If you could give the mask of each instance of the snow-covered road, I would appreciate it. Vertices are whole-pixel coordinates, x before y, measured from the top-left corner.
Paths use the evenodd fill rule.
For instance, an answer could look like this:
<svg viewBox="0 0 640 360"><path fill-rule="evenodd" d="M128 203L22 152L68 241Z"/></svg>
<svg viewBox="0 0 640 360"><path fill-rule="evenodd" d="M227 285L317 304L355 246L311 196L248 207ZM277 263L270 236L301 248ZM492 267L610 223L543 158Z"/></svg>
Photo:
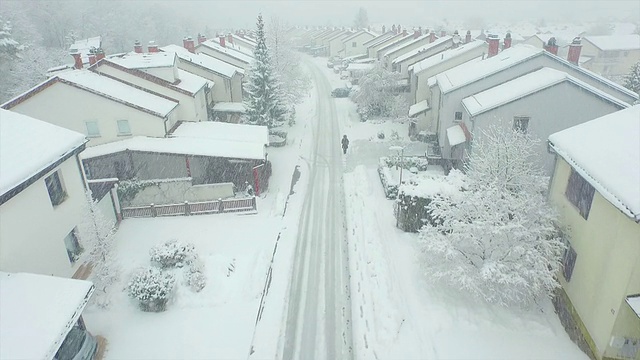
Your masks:
<svg viewBox="0 0 640 360"><path fill-rule="evenodd" d="M351 314L347 241L344 218L345 214L343 179L343 156L341 152L339 125L334 101L330 96L331 88L326 77L314 63L308 62L317 93L317 123L312 127L313 139L311 155L307 162L309 174L309 185L305 196L298 230L287 312L283 359L347 359L352 357Z"/></svg>

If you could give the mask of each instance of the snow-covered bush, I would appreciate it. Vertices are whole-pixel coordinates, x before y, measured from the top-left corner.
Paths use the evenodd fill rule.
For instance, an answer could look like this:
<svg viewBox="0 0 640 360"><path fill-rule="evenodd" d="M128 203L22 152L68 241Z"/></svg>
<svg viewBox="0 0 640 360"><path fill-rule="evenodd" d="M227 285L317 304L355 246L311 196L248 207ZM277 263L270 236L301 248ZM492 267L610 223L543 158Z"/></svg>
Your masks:
<svg viewBox="0 0 640 360"><path fill-rule="evenodd" d="M184 277L186 285L190 287L192 291L198 292L202 290L206 285L207 279L204 273L204 264L196 260L191 263L185 270Z"/></svg>
<svg viewBox="0 0 640 360"><path fill-rule="evenodd" d="M634 64L630 70L629 74L626 75L624 79L624 86L630 90L640 94L640 60Z"/></svg>
<svg viewBox="0 0 640 360"><path fill-rule="evenodd" d="M557 219L555 211L548 205L544 194L540 189L541 170L535 167L536 142L525 135L515 131L493 128L474 138L473 151L467 164L467 174L463 201L458 201L447 196L435 196L428 205L427 209L435 222L425 225L419 232L425 258L424 265L428 279L443 282L474 297L503 305L517 305L525 306L534 302L541 297L549 297L558 285L555 278L560 266L560 260L564 247L554 226Z"/></svg>
<svg viewBox="0 0 640 360"><path fill-rule="evenodd" d="M140 270L133 275L127 286L127 290L130 297L138 300L140 307L143 311L154 312L160 312L166 310L166 305L172 296L175 283L175 279L173 275L169 273L163 272L159 269L155 267L150 267L145 269Z"/></svg>
<svg viewBox="0 0 640 360"><path fill-rule="evenodd" d="M361 120L364 121L371 117L393 118L406 117L407 113L408 105L399 87L400 74L395 72L391 72L381 66L377 66L367 72L358 79L359 86L357 90L353 91L350 96L358 107L358 112L361 116Z"/></svg>
<svg viewBox="0 0 640 360"><path fill-rule="evenodd" d="M160 268L164 269L178 267L183 267L193 261L197 256L195 252L195 247L191 244L184 244L176 239L172 239L164 243L156 245L150 249L151 262L158 265Z"/></svg>

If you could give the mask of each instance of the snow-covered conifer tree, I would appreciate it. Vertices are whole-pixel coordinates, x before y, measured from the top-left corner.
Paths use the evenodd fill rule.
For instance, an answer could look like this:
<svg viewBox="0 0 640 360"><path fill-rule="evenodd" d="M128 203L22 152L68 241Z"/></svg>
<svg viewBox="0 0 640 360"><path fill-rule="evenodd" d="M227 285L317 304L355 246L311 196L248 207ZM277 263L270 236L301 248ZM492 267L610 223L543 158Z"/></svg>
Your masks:
<svg viewBox="0 0 640 360"><path fill-rule="evenodd" d="M250 124L265 125L270 128L282 125L286 121L287 109L283 101L284 95L281 90L279 81L273 72L273 70L265 39L264 26L263 20L260 14L257 19L257 28L256 37L257 43L254 53L254 61L251 67L251 74L245 88L248 98L246 103L247 109L247 113L245 117L245 121Z"/></svg>
<svg viewBox="0 0 640 360"><path fill-rule="evenodd" d="M640 60L632 66L630 73L625 76L624 81L624 86L629 89L639 94L640 94Z"/></svg>
<svg viewBox="0 0 640 360"><path fill-rule="evenodd" d="M98 206L98 202L92 198L91 191L86 191L86 201L83 220L78 229L82 240L86 243L89 250L86 259L92 266L91 274L89 279L93 282L97 291L94 296L95 300L99 305L108 306L107 288L118 280L119 276L119 269L114 258L114 238L116 230L114 222L105 216Z"/></svg>
<svg viewBox="0 0 640 360"><path fill-rule="evenodd" d="M564 247L555 226L556 214L546 201L542 179L542 171L534 165L536 141L518 131L504 130L495 127L477 135L467 166L466 188L459 198L441 196L434 198L428 206L429 211L436 220L437 225L425 225L419 232L425 255L425 269L428 278L446 283L475 297L503 305L528 305L542 297L549 296L554 288L558 286L555 278L560 266L560 258Z"/></svg>

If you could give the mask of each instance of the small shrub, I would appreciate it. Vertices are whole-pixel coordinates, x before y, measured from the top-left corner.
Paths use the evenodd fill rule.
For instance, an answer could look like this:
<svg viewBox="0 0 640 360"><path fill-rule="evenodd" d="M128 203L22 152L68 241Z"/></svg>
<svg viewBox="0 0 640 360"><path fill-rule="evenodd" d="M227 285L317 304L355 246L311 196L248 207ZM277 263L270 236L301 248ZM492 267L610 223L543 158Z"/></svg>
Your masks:
<svg viewBox="0 0 640 360"><path fill-rule="evenodd" d="M204 264L198 260L194 260L186 269L184 275L186 285L190 287L192 291L197 292L201 291L206 285L207 278L204 274Z"/></svg>
<svg viewBox="0 0 640 360"><path fill-rule="evenodd" d="M196 258L195 249L192 244L183 244L176 239L172 239L162 244L157 245L150 249L151 261L163 269L178 267L182 267L190 263Z"/></svg>
<svg viewBox="0 0 640 360"><path fill-rule="evenodd" d="M166 304L172 295L175 284L175 279L172 274L166 273L154 267L142 269L135 273L129 282L127 286L128 295L132 298L138 300L141 310L149 312L161 312L166 310Z"/></svg>
<svg viewBox="0 0 640 360"><path fill-rule="evenodd" d="M384 132L380 131L382 132L378 132L377 135L378 139L385 139L385 135Z"/></svg>

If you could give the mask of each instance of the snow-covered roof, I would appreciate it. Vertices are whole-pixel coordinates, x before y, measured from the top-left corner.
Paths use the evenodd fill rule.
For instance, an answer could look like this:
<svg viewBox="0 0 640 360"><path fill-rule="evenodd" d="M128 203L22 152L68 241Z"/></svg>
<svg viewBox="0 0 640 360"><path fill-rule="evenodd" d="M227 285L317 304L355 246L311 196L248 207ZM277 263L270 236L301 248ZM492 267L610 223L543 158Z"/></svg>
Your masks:
<svg viewBox="0 0 640 360"><path fill-rule="evenodd" d="M363 58L366 58L367 56L366 52L365 54L359 54L346 57L341 60L345 61L356 60ZM374 60L376 59L371 59Z"/></svg>
<svg viewBox="0 0 640 360"><path fill-rule="evenodd" d="M0 359L52 359L68 333L76 322L83 310L94 289L93 284L88 281L25 273L10 273L0 272L0 318Z"/></svg>
<svg viewBox="0 0 640 360"><path fill-rule="evenodd" d="M452 39L452 36L445 36L435 40L434 42L425 45L403 54L393 60L393 63L396 64L411 58L423 52L427 51L440 45Z"/></svg>
<svg viewBox="0 0 640 360"><path fill-rule="evenodd" d="M541 69L514 79L471 96L467 97L462 100L463 105L467 111L472 117L545 89L563 82L567 81L593 94L617 105L622 108L626 108L629 105L614 97L561 71L546 67Z"/></svg>
<svg viewBox="0 0 640 360"><path fill-rule="evenodd" d="M521 44L505 50L490 58L477 62L468 62L436 75L436 79L439 86L443 93L447 93L456 89L503 70L516 64L541 54L545 50L529 45Z"/></svg>
<svg viewBox="0 0 640 360"><path fill-rule="evenodd" d="M408 46L421 42L427 41L429 39L430 35L431 34L424 34L410 41L404 42L391 48L384 53L384 56L388 56L407 47ZM413 34L410 36L414 36Z"/></svg>
<svg viewBox="0 0 640 360"><path fill-rule="evenodd" d="M86 89L103 96L135 107L144 109L158 116L163 117L167 116L178 104L178 103L128 85L126 84L87 70L74 70L57 75L58 79L74 84L79 87Z"/></svg>
<svg viewBox="0 0 640 360"><path fill-rule="evenodd" d="M239 102L219 102L214 105L213 110L213 111L224 112L245 113L246 111L246 107L243 103Z"/></svg>
<svg viewBox="0 0 640 360"><path fill-rule="evenodd" d="M485 41L474 40L457 48L453 49L449 49L441 53L436 56L431 56L421 61L416 63L409 67L409 70L413 70L415 74L417 74L438 64L461 55L471 50L481 47L486 47L487 45Z"/></svg>
<svg viewBox="0 0 640 360"><path fill-rule="evenodd" d="M636 50L640 49L640 35L636 34L629 35L618 35L596 36L586 36L585 39L600 49L604 51L621 50Z"/></svg>
<svg viewBox="0 0 640 360"><path fill-rule="evenodd" d="M96 49L101 48L101 44L102 40L101 36L96 36L98 37L94 37L86 39L78 40L71 44L69 48L69 53L80 53L82 59L85 63L89 61L88 59L91 49Z"/></svg>
<svg viewBox="0 0 640 360"><path fill-rule="evenodd" d="M633 296L627 296L626 301L638 317L640 317L640 295L637 295Z"/></svg>
<svg viewBox="0 0 640 360"><path fill-rule="evenodd" d="M88 148L80 156L86 159L121 152L128 150L133 151L174 154L245 159L264 159L265 155L264 145L256 143L247 142L216 140L215 143L208 139L188 137L158 138L140 136L100 145Z"/></svg>
<svg viewBox="0 0 640 360"><path fill-rule="evenodd" d="M176 60L176 54L169 52L143 53L138 53L132 52L119 57L110 58L111 61L119 65L129 69L142 69L162 67L174 67Z"/></svg>
<svg viewBox="0 0 640 360"><path fill-rule="evenodd" d="M180 81L176 84L174 86L194 94L207 85L211 88L216 84L212 81L204 78L186 71L179 69L177 70Z"/></svg>
<svg viewBox="0 0 640 360"><path fill-rule="evenodd" d="M450 146L454 146L462 143L466 141L467 139L464 131L460 124L456 124L456 125L450 127L446 129L447 136Z"/></svg>
<svg viewBox="0 0 640 360"><path fill-rule="evenodd" d="M363 34L365 34L369 35L373 38L375 38L377 35L365 29L356 32L349 36L341 40L344 42L346 42Z"/></svg>
<svg viewBox="0 0 640 360"><path fill-rule="evenodd" d="M3 195L82 146L86 142L85 135L11 111L0 109L0 195Z"/></svg>
<svg viewBox="0 0 640 360"><path fill-rule="evenodd" d="M328 41L332 41L336 39L342 39L351 36L353 33L349 30L346 30L339 32L325 39Z"/></svg>
<svg viewBox="0 0 640 360"><path fill-rule="evenodd" d="M408 117L412 117L425 111L430 109L429 105L427 100L423 100L411 106L410 106L408 115L410 116Z"/></svg>
<svg viewBox="0 0 640 360"><path fill-rule="evenodd" d="M201 54L195 54L180 46L174 44L162 47L159 49L164 52L174 52L182 60L190 62L227 77L230 78L236 73L244 74L244 69L238 67L213 57Z"/></svg>
<svg viewBox="0 0 640 360"><path fill-rule="evenodd" d="M396 35L391 31L389 31L385 33L377 36L363 43L363 45L367 47L375 43L381 42L391 38L392 37Z"/></svg>
<svg viewBox="0 0 640 360"><path fill-rule="evenodd" d="M556 153L564 159L607 200L622 212L636 221L640 222L640 153L640 105L636 105L629 108L612 113L553 134L549 136L549 141Z"/></svg>
<svg viewBox="0 0 640 360"><path fill-rule="evenodd" d="M254 59L253 57L237 50L226 47L221 46L220 43L212 40L207 40L197 46L204 46L208 48L225 54L236 59L248 64L252 63Z"/></svg>
<svg viewBox="0 0 640 360"><path fill-rule="evenodd" d="M399 37L393 38L394 40L391 42L378 49L378 53L387 54L389 50L396 48L406 43L409 39L413 39L414 34L408 34L403 36L401 32Z"/></svg>
<svg viewBox="0 0 640 360"><path fill-rule="evenodd" d="M221 122L206 121L204 122L184 122L173 132L172 136L177 137L204 138L204 139L243 142L251 142L264 145L269 143L269 132L266 126L227 123Z"/></svg>
<svg viewBox="0 0 640 360"><path fill-rule="evenodd" d="M367 70L375 68L376 65L372 63L363 63L365 64L359 63L350 63L347 68L346 70Z"/></svg>

